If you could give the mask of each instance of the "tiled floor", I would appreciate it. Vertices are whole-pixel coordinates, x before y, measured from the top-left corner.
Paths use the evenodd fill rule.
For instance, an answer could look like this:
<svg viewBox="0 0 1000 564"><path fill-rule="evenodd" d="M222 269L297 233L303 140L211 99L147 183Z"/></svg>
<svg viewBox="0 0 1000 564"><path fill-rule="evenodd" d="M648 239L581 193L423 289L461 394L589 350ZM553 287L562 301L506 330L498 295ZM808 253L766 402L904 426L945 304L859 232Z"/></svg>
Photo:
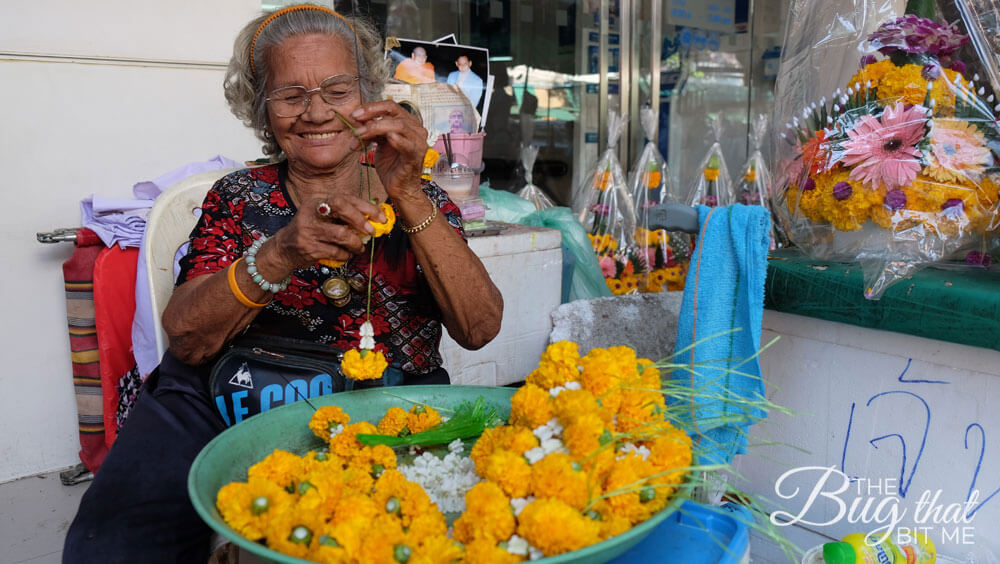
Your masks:
<svg viewBox="0 0 1000 564"><path fill-rule="evenodd" d="M0 484L0 556L0 561L10 564L52 564L61 562L63 539L89 482L73 486L65 486L61 483L58 471L50 473L27 477Z"/></svg>

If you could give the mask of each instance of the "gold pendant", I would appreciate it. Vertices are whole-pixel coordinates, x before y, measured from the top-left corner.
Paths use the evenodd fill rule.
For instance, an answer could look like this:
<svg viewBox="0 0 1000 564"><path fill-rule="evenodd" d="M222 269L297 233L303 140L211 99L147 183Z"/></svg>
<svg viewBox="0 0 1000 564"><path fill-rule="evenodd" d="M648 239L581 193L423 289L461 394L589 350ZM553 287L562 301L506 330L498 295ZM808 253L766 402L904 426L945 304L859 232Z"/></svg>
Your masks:
<svg viewBox="0 0 1000 564"><path fill-rule="evenodd" d="M350 300L350 295L351 289L346 281L341 277L331 277L323 283L321 289L324 294L333 301L333 304L338 307L342 307L348 304Z"/></svg>
<svg viewBox="0 0 1000 564"><path fill-rule="evenodd" d="M354 291L360 292L364 290L366 286L366 279L362 276L354 276L349 278L348 282L351 287Z"/></svg>

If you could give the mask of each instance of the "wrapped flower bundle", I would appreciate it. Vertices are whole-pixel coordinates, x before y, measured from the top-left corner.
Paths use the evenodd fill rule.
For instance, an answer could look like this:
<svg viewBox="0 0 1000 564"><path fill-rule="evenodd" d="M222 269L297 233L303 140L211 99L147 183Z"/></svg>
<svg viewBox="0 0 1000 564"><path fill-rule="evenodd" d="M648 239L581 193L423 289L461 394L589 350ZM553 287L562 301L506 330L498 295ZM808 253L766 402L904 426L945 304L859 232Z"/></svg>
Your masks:
<svg viewBox="0 0 1000 564"><path fill-rule="evenodd" d="M346 563L513 563L574 551L622 533L665 508L684 479L692 461L691 438L668 423L660 373L652 361L638 358L630 347L595 349L581 357L575 343L559 342L550 346L524 385L511 399L510 422L486 429L472 447L466 466L475 466L472 478L427 472L427 460L413 460L425 470L409 468L389 445L368 446L359 438L380 435L395 437L417 436L448 428L437 410L427 405L389 409L378 423L354 422L339 406L320 407L308 426L327 446L300 456L279 449L249 469L246 482L230 482L217 493L216 505L225 521L241 534L282 553L317 562ZM419 475L430 481L464 485L464 508L451 525L434 497L439 489L406 478ZM446 461L463 452L460 441L451 443ZM460 463L440 466L460 469Z"/></svg>
<svg viewBox="0 0 1000 564"><path fill-rule="evenodd" d="M865 297L877 300L888 285L922 265L963 255L981 245L983 234L995 228L1000 180L997 158L1000 140L994 96L976 83L980 81L956 55L969 38L954 26L933 22L933 4L911 1L906 15L887 21L867 37L869 52L860 59L860 68L835 92L799 109L781 135L793 149L784 163L778 186L785 227L791 240L818 258L849 261L861 258L866 280Z"/></svg>
<svg viewBox="0 0 1000 564"><path fill-rule="evenodd" d="M616 154L616 147L626 124L625 118L612 111L609 115L609 127L608 147L578 193L577 201L583 204L579 212L580 222L587 231L607 285L614 295L638 293L643 283L646 266L632 237L636 227L635 205L627 187L625 176Z"/></svg>
<svg viewBox="0 0 1000 564"><path fill-rule="evenodd" d="M645 263L644 275L640 277L639 290L643 292L656 292L683 289L690 252L690 236L684 233L662 230L649 230L648 212L652 207L668 201L673 191L669 188L670 180L666 162L651 139L656 139L657 125L656 113L650 108L645 108L641 111L640 120L647 142L632 168L629 181L632 196L635 206L638 225L633 235L641 259Z"/></svg>
<svg viewBox="0 0 1000 564"><path fill-rule="evenodd" d="M687 203L691 205L705 205L710 207L727 206L734 202L733 188L724 157L721 143L723 132L723 122L721 114L717 114L711 122L711 126L715 141L709 149L700 166L702 173L699 177L698 181L690 192Z"/></svg>

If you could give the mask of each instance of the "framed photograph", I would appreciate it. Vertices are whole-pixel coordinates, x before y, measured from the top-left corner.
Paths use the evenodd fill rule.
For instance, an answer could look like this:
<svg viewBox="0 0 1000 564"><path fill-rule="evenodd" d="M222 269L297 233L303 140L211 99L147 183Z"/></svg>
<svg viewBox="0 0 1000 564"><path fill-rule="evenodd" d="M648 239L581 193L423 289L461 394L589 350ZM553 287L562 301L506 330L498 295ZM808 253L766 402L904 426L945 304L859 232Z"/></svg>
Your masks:
<svg viewBox="0 0 1000 564"><path fill-rule="evenodd" d="M457 85L480 114L484 113L487 79L489 75L489 53L487 49L449 43L436 43L399 38L399 46L388 51L387 55L393 62L392 76L398 80L412 84L438 82ZM437 111L433 119L438 120Z"/></svg>
<svg viewBox="0 0 1000 564"><path fill-rule="evenodd" d="M434 130L445 133L474 133L475 122L475 118L467 112L466 107L462 106L437 106L434 108L433 123Z"/></svg>

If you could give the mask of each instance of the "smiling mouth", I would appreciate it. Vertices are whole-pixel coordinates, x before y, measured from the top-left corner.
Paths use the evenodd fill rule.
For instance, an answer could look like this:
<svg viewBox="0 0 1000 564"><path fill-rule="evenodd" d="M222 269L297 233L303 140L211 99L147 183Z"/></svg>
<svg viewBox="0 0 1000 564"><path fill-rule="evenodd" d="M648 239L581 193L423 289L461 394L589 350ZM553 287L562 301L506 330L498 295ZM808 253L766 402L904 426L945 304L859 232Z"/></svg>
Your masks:
<svg viewBox="0 0 1000 564"><path fill-rule="evenodd" d="M315 140L324 139L328 139L335 136L340 132L330 132L328 133L305 133L301 134L302 137L308 139L317 139Z"/></svg>

